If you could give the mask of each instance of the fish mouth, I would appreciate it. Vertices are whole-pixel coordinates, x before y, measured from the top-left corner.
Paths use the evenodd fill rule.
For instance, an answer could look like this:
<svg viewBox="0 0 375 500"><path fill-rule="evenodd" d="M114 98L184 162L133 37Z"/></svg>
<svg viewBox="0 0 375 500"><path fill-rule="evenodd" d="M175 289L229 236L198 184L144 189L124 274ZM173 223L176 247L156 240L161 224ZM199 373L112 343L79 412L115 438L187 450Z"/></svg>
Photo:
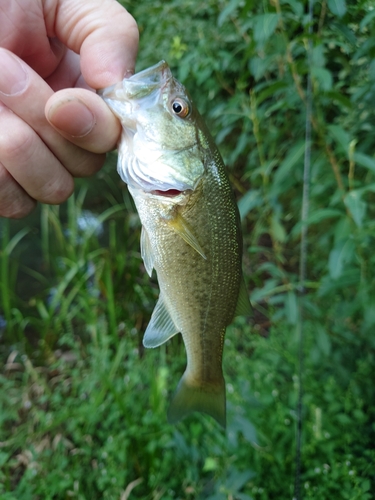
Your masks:
<svg viewBox="0 0 375 500"><path fill-rule="evenodd" d="M163 60L153 66L135 74L126 80L126 84L131 84L154 87L155 86L161 86L165 81L170 79L172 76L170 69L167 63Z"/></svg>
<svg viewBox="0 0 375 500"><path fill-rule="evenodd" d="M171 198L176 197L184 193L185 193L185 191L181 191L177 189L169 189L164 191L162 190L155 190L151 191L151 194L158 196L161 196Z"/></svg>
<svg viewBox="0 0 375 500"><path fill-rule="evenodd" d="M122 83L124 91L128 99L141 99L150 96L155 93L155 91L161 92L168 86L170 81L173 77L170 69L167 63L163 60L155 65L131 76L130 78L124 79Z"/></svg>
<svg viewBox="0 0 375 500"><path fill-rule="evenodd" d="M98 90L97 92L107 103L113 111L113 108L110 104L109 100L119 100L125 102L134 99L140 99L148 96L156 90L160 90L167 86L169 81L173 78L171 71L167 63L163 60L151 67L137 73L111 86Z"/></svg>

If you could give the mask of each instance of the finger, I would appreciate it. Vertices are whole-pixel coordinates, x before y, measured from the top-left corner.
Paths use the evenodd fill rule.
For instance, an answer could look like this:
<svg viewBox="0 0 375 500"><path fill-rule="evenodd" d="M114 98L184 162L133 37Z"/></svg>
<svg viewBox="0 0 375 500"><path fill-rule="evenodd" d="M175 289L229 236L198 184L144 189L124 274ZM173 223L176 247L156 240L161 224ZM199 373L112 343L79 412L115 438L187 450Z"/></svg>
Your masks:
<svg viewBox="0 0 375 500"><path fill-rule="evenodd" d="M135 20L116 0L92 0L84 2L78 2L74 0L56 0L49 3L51 7L44 13L49 36L56 36L72 50L81 55L81 68L84 79L92 88L97 89L111 85L122 79L126 73L134 72L135 62L138 46L138 30Z"/></svg>
<svg viewBox="0 0 375 500"><path fill-rule="evenodd" d="M0 154L2 167L6 169L11 176L23 189L29 197L42 202L55 204L62 203L70 196L74 188L73 178L46 146L35 131L10 110L1 105L0 110ZM9 186L11 181L7 177Z"/></svg>
<svg viewBox="0 0 375 500"><path fill-rule="evenodd" d="M70 88L78 86L76 82L80 81L81 76L80 61L80 56L72 51L67 49L58 66L53 73L48 76L45 80L54 92L66 88ZM86 83L84 88L90 88Z"/></svg>
<svg viewBox="0 0 375 500"><path fill-rule="evenodd" d="M54 127L66 138L70 141L86 150L96 153L103 153L115 148L117 142L121 132L121 125L109 108L101 98L93 92L82 89L67 89L56 93L47 101L45 112L49 123Z"/></svg>
<svg viewBox="0 0 375 500"><path fill-rule="evenodd" d="M20 57L42 77L44 78L51 74L58 66L66 50L66 46L56 38L50 38L46 30L42 8L40 1L26 0L13 0L9 1L0 1L0 20L1 24L0 35L0 46L16 54Z"/></svg>
<svg viewBox="0 0 375 500"><path fill-rule="evenodd" d="M83 150L61 136L47 121L44 110L47 100L53 95L53 91L43 79L15 55L3 49L0 49L0 92L0 102L2 102L33 129L53 154L60 161L60 168L66 168L73 176L86 176L96 172L103 164L105 156L96 154ZM91 126L95 125L94 119Z"/></svg>
<svg viewBox="0 0 375 500"><path fill-rule="evenodd" d="M0 162L0 217L15 218L21 218L29 214L35 207L36 203L21 187L13 178Z"/></svg>

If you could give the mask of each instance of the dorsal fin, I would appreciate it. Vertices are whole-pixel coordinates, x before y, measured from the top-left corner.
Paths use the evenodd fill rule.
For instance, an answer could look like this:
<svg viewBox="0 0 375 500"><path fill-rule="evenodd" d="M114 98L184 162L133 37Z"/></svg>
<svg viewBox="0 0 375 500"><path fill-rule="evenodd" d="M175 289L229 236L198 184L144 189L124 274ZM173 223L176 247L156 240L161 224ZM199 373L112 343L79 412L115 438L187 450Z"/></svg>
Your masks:
<svg viewBox="0 0 375 500"><path fill-rule="evenodd" d="M237 304L234 316L243 316L241 315L247 316L252 315L252 309L247 291L245 283L243 278L242 277L240 288Z"/></svg>

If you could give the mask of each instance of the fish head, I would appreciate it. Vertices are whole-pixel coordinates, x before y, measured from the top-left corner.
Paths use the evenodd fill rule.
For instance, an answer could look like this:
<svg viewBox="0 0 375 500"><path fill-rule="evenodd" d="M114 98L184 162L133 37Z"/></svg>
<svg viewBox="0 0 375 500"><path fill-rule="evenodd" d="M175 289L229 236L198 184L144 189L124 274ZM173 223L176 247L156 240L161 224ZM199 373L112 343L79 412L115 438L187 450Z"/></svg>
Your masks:
<svg viewBox="0 0 375 500"><path fill-rule="evenodd" d="M147 194L172 196L194 190L204 173L204 151L207 147L202 133L197 123L198 114L184 86L174 78L167 63L162 61L154 66L127 78L115 85L98 92L122 123L123 132L118 146L119 159L118 170L121 177L133 191L137 190Z"/></svg>

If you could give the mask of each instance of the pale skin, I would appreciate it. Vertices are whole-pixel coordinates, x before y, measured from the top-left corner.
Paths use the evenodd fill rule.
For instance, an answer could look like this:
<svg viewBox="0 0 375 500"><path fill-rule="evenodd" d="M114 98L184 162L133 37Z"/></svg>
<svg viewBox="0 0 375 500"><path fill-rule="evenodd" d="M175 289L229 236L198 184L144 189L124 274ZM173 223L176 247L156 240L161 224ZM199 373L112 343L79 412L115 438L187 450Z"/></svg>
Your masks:
<svg viewBox="0 0 375 500"><path fill-rule="evenodd" d="M115 148L121 130L120 123L100 97L93 91L113 84L133 73L138 46L138 30L134 18L115 0L0 0L0 217L20 218L29 214L38 202L56 204L64 202L72 193L74 186L74 177L90 176L100 169L105 159L105 153Z"/></svg>

